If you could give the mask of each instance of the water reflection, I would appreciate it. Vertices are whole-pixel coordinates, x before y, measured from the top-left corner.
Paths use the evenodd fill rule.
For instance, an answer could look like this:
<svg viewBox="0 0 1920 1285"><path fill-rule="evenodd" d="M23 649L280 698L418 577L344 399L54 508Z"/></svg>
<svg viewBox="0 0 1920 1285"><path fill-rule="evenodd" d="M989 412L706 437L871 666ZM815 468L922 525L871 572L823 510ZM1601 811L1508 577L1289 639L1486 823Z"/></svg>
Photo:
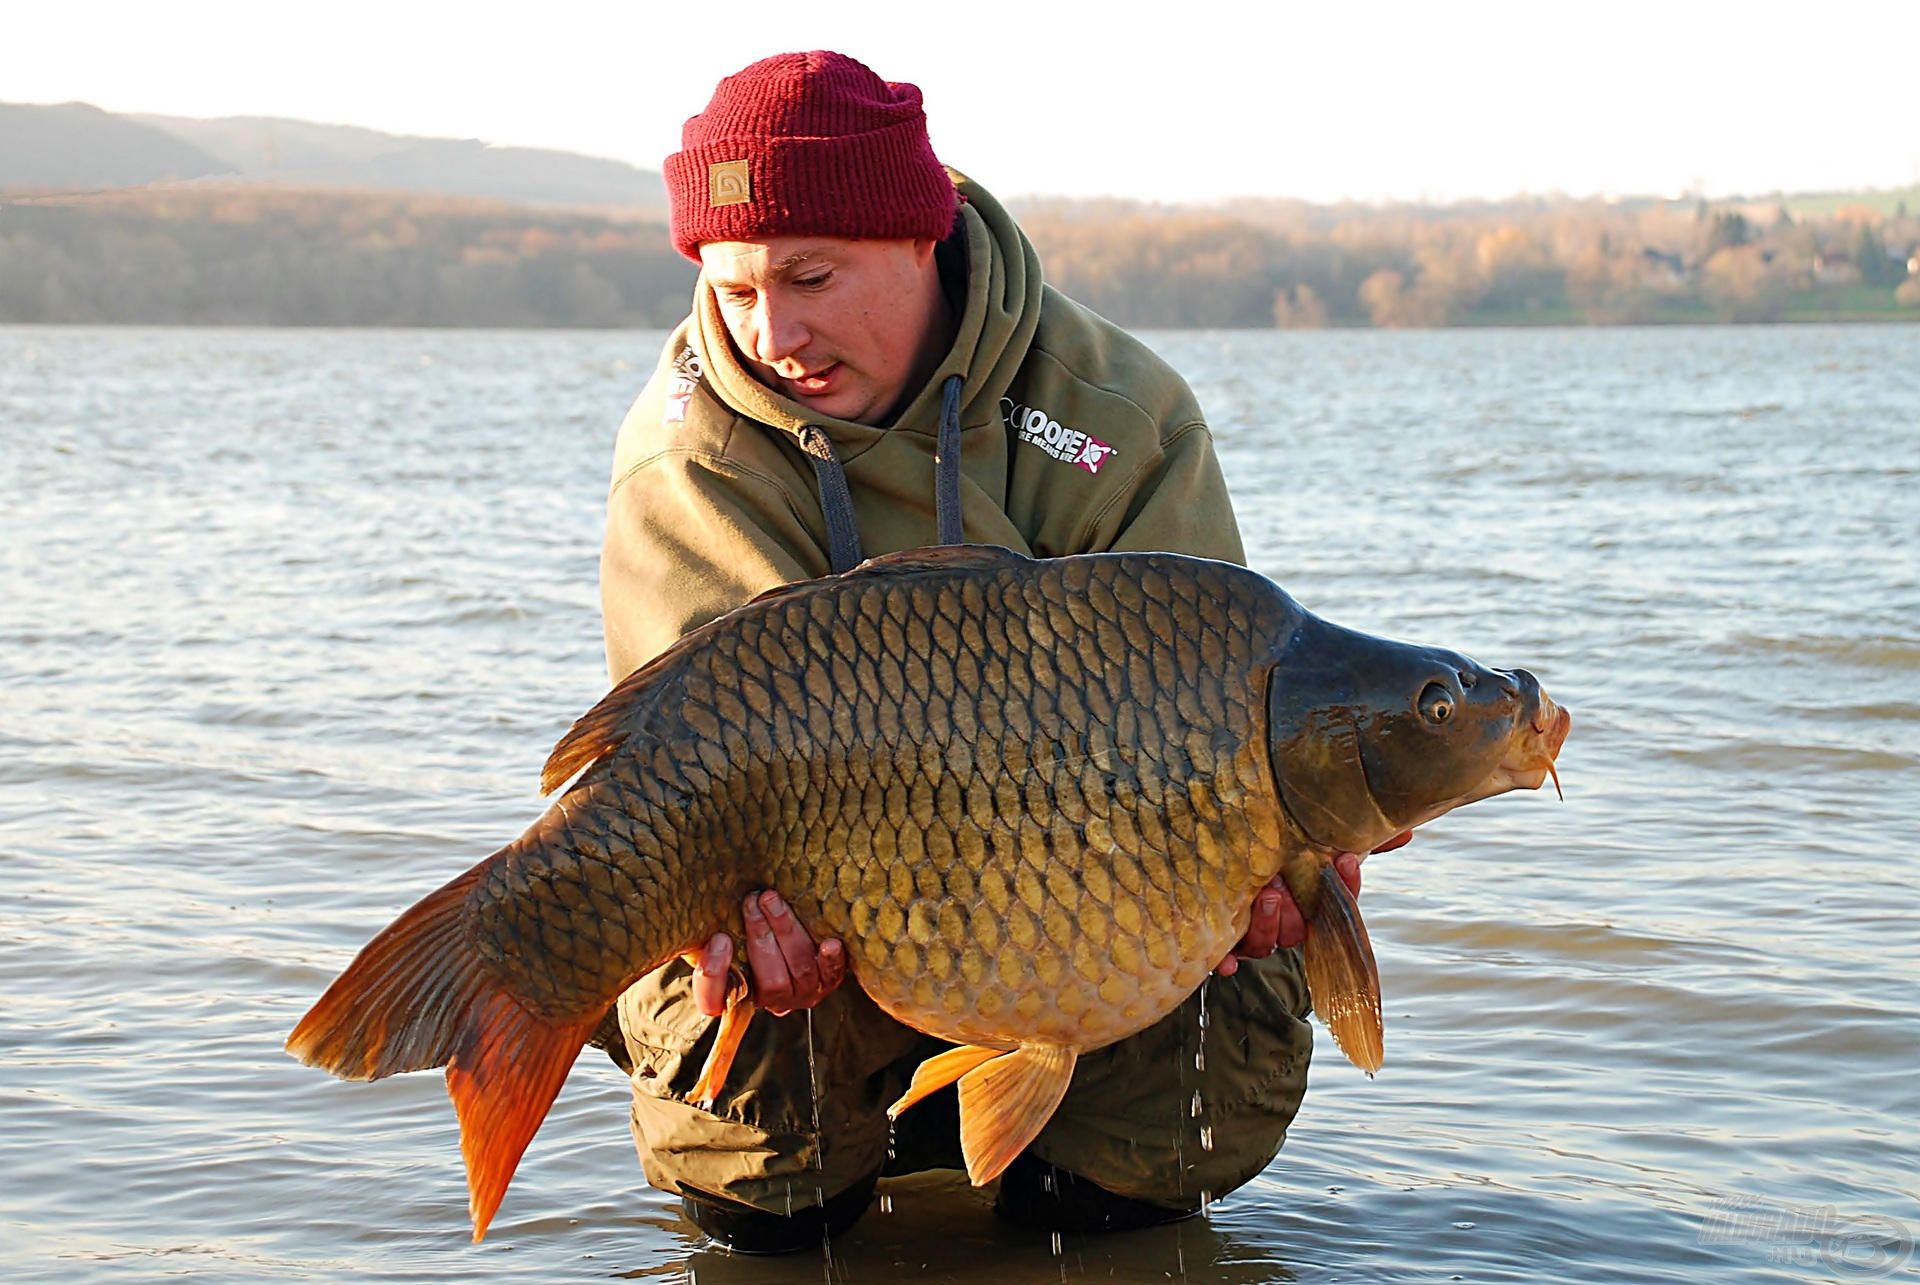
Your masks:
<svg viewBox="0 0 1920 1285"><path fill-rule="evenodd" d="M1476 806L1369 863L1365 904L1387 1000L1387 1065L1373 1082L1323 1052L1281 1160L1198 1221L1105 1239L1049 1238L1007 1228L957 1179L906 1179L827 1255L777 1263L711 1254L641 1177L625 1132L626 1086L604 1063L582 1062L532 1146L488 1243L469 1245L453 1115L437 1075L340 1085L290 1062L279 1041L346 958L398 909L515 834L540 807L532 785L547 747L604 689L594 582L608 450L635 376L618 366L660 336L0 330L0 1113L0 1275L12 1282L153 1279L551 1282L615 1277L865 1281L1411 1279L1866 1280L1912 1267L1920 1012L1914 859L1899 839L1919 828L1920 490L1914 487L1915 327L1156 337L1209 409L1253 559L1311 608L1347 625L1525 663L1583 717L1566 757L1567 804L1527 796ZM1846 1253L1827 1259L1814 1232L1830 1225Z"/></svg>

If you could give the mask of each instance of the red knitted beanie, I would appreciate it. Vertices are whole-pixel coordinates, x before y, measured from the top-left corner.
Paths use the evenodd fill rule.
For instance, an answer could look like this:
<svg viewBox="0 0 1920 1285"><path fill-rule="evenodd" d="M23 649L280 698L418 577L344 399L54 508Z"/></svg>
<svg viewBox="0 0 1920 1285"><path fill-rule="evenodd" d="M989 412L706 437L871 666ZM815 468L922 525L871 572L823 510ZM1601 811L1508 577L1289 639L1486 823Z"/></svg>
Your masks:
<svg viewBox="0 0 1920 1285"><path fill-rule="evenodd" d="M670 198L672 240L682 254L698 262L701 242L790 234L883 239L942 239L950 232L959 200L949 176L930 148L919 89L912 84L885 82L862 63L839 53L819 51L774 55L722 80L705 111L685 122L681 150L666 159L663 170Z"/></svg>

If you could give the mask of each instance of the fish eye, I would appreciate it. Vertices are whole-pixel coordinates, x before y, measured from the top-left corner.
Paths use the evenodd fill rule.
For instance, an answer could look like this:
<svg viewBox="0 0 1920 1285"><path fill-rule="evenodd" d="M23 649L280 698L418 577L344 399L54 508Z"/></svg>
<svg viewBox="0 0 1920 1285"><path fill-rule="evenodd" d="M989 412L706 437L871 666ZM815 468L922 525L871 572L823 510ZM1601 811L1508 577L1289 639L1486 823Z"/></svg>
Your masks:
<svg viewBox="0 0 1920 1285"><path fill-rule="evenodd" d="M1422 719L1431 725L1444 725L1451 717L1454 711L1454 697L1444 684L1432 681L1423 690L1418 699L1417 708Z"/></svg>

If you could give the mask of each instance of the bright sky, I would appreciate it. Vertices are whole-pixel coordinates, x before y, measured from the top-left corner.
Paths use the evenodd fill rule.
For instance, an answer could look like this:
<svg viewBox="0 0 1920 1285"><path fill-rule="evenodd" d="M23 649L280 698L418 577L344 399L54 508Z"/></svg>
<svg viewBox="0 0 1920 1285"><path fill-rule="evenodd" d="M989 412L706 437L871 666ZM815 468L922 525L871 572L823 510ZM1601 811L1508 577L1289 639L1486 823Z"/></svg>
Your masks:
<svg viewBox="0 0 1920 1285"><path fill-rule="evenodd" d="M774 51L832 47L924 90L937 154L1001 194L1112 195L1174 201L1257 196L1453 199L1519 193L1744 193L1920 183L1920 106L1910 52L1920 38L1920 4L1837 0L1779 10L1749 3L1556 3L1325 2L1098 4L989 0L937 5L902 0L526 3L331 0L323 4L67 0L9 5L0 46L0 102L86 101L111 110L199 116L270 115L587 152L656 169L720 77Z"/></svg>

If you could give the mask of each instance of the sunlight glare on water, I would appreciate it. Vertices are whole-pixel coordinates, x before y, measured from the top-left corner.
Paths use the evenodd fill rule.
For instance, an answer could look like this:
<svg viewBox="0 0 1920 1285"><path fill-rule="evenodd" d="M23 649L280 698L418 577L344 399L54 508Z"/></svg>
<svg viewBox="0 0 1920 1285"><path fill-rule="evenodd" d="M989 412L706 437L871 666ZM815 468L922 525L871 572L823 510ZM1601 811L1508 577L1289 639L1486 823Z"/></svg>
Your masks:
<svg viewBox="0 0 1920 1285"><path fill-rule="evenodd" d="M1017 1232L950 1177L889 1180L888 1206L830 1247L828 1279L1623 1280L1874 1279L1911 1271L1920 1205L1915 833L1920 794L1920 328L1824 328L1153 335L1207 407L1254 564L1330 620L1532 669L1574 716L1560 804L1548 792L1475 805L1367 864L1363 903L1384 979L1387 1065L1368 1081L1321 1035L1310 1093L1280 1159L1198 1221L1107 1240ZM7 1280L818 1280L822 1259L773 1264L711 1252L639 1175L620 1074L589 1050L530 1149L486 1243L471 1246L453 1116L438 1074L346 1085L296 1064L279 1049L287 1030L354 951L398 910L519 832L540 806L533 786L548 747L604 689L595 573L613 428L656 357L661 335L0 329L0 834L7 878L0 942L0 1270ZM1231 1126L1194 1103L1195 1147Z"/></svg>

